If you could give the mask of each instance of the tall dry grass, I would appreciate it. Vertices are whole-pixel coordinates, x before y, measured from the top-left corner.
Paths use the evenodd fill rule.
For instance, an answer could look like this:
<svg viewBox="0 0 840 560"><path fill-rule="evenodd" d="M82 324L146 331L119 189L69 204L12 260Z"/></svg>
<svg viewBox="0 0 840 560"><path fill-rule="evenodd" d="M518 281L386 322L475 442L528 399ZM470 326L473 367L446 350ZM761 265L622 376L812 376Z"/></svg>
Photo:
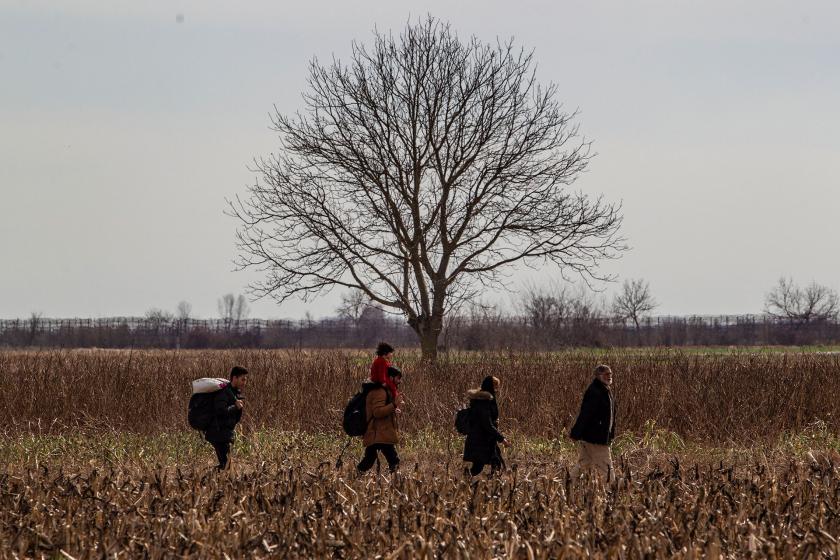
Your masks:
<svg viewBox="0 0 840 560"><path fill-rule="evenodd" d="M405 374L403 389L407 401L401 427L409 434L423 429L452 430L453 413L464 401L464 392L490 373L503 379L500 400L502 429L527 436L562 437L573 420L594 366L601 361L614 366L619 431L643 432L653 426L699 442L757 443L773 440L817 422L836 432L840 426L838 411L840 356L827 354L759 354L695 355L663 350L645 353L619 351L597 355L586 351L554 354L467 353L447 356L435 367L420 363L414 353L397 356ZM369 357L364 353L336 351L173 351L55 350L34 352L0 351L0 418L8 433L55 432L84 429L153 433L186 430L186 409L192 378L226 375L233 364L245 365L252 372L246 392L247 411L242 429L272 428L320 432L338 431L343 406L368 373Z"/></svg>

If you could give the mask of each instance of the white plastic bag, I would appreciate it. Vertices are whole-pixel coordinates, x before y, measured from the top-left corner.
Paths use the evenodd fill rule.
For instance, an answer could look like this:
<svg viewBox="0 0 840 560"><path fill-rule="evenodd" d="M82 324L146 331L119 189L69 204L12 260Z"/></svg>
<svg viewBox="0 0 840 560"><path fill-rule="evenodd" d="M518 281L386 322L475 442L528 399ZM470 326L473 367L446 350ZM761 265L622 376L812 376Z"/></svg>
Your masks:
<svg viewBox="0 0 840 560"><path fill-rule="evenodd" d="M218 378L202 378L192 381L192 394L203 393L208 393L215 392L223 388L229 384L228 379Z"/></svg>

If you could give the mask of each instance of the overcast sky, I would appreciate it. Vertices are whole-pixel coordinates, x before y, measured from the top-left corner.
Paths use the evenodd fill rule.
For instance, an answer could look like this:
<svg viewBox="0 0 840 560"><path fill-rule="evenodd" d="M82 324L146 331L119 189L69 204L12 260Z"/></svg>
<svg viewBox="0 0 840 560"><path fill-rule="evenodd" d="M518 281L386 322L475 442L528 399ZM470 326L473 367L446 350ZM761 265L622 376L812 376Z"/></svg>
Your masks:
<svg viewBox="0 0 840 560"><path fill-rule="evenodd" d="M463 1L417 2L385 1L289 2L153 1L49 2L0 0L0 317L25 316L34 311L50 316L142 315L151 306L173 310L181 299L191 302L197 316L216 316L216 299L225 292L241 293L254 274L233 271L235 221L224 215L225 198L244 193L255 177L247 169L252 158L277 148L267 115L275 104L283 113L298 110L310 58L347 57L352 40L369 41L373 28L399 30L408 19L428 14L449 21L462 36L475 35L486 41L512 37L535 52L541 81L557 83L565 106L580 109L579 125L599 153L577 187L624 203L624 233L633 249L604 269L623 278L646 278L664 314L759 313L765 293L782 274L840 289L840 2L713 1ZM267 318L331 314L337 294L309 303L252 302L252 315ZM548 282L556 270L515 272L511 285ZM487 298L508 304L514 296L502 291Z"/></svg>

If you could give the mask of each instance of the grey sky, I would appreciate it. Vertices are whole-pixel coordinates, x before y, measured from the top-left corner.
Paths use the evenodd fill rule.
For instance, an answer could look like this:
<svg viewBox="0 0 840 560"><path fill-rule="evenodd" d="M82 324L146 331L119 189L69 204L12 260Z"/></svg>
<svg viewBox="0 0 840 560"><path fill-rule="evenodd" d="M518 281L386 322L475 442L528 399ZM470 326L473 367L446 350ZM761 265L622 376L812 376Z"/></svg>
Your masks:
<svg viewBox="0 0 840 560"><path fill-rule="evenodd" d="M50 316L140 315L152 306L173 310L180 299L191 301L198 316L214 316L219 295L242 291L253 274L232 272L234 220L223 215L224 199L243 192L254 176L246 169L252 157L270 152L276 145L267 116L274 104L284 112L298 109L310 58L346 57L352 39L368 41L373 28L398 29L410 18L428 13L451 22L459 33L491 41L512 36L535 51L541 80L556 82L567 108L579 108L581 131L594 141L598 155L577 187L624 202L624 233L634 249L604 269L621 277L646 277L665 314L759 312L765 291L783 274L840 288L838 209L840 205L840 2L822 2L607 2L451 1L281 2L37 2L0 0L0 160L0 317L24 316L35 310ZM253 302L253 316L294 318L309 309L317 316L332 313L336 294L312 303ZM556 270L516 272L511 283L547 281ZM508 302L507 293L488 298Z"/></svg>

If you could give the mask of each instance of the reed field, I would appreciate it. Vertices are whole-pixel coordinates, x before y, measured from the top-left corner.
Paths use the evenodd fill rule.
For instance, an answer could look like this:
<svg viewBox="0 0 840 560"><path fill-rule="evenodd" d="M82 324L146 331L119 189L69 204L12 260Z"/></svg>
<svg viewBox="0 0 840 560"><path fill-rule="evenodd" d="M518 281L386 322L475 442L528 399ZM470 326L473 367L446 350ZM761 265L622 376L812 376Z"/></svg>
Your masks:
<svg viewBox="0 0 840 560"><path fill-rule="evenodd" d="M15 558L643 558L840 558L840 480L839 355L815 352L693 352L646 350L580 350L546 354L474 353L448 354L435 366L421 363L411 351L395 357L405 373L400 472L393 476L377 469L359 478L353 470L362 446L354 441L339 466L335 462L345 441L339 427L343 406L367 374L369 355L357 351L201 351L57 350L0 352L0 411L4 433L0 441L0 558ZM598 479L571 479L576 447L566 437L595 364L608 363L614 368L619 427L613 447L618 483L608 487ZM215 473L212 449L185 422L190 380L199 377L223 377L234 363L250 369L245 415L233 450L233 469ZM501 377L500 427L514 443L506 452L507 468L500 476L465 477L460 457L462 442L452 427L455 410L464 404L464 393L489 373Z"/></svg>
<svg viewBox="0 0 840 560"><path fill-rule="evenodd" d="M468 353L447 355L435 366L422 364L415 353L396 354L396 363L404 370L403 391L407 403L400 427L408 434L422 430L451 432L454 411L465 402L465 390L477 387L484 375L495 374L503 381L499 402L504 430L515 434L561 439L578 412L581 395L591 379L593 367L602 362L613 366L620 432L641 433L650 423L683 439L698 442L750 444L771 442L818 422L835 431L840 427L840 353L686 353L678 351L619 351L576 351L544 354ZM0 420L10 433L61 432L83 429L127 431L146 434L186 430L186 410L191 380L200 377L226 377L232 365L242 365L252 371L245 395L247 407L243 430L268 428L325 433L338 432L343 407L368 374L370 356L362 352L241 350L237 351L92 350L0 351Z"/></svg>

